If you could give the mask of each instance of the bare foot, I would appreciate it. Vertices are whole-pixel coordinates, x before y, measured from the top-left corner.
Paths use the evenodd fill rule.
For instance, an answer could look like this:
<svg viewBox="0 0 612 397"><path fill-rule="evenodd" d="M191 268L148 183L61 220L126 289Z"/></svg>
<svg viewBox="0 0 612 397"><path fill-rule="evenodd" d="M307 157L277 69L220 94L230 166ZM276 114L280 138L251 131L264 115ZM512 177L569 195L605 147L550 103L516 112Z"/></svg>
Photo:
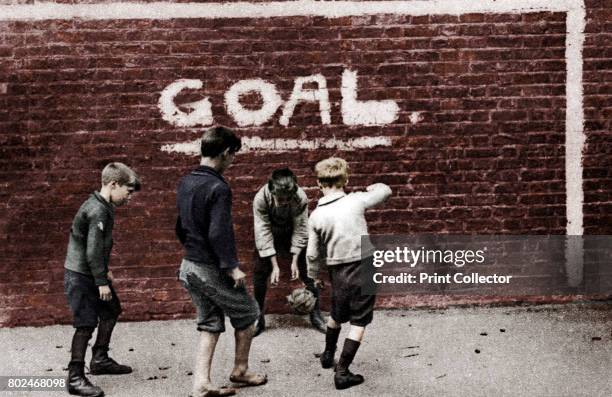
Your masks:
<svg viewBox="0 0 612 397"><path fill-rule="evenodd" d="M263 385L267 383L267 375L262 375L251 372L248 370L241 374L236 372L231 374L229 378L231 382L235 383L240 384L239 387L258 386Z"/></svg>
<svg viewBox="0 0 612 397"><path fill-rule="evenodd" d="M236 394L237 390L229 387L225 387L217 388L211 384L207 384L199 387L194 392L190 397L216 397L231 396Z"/></svg>

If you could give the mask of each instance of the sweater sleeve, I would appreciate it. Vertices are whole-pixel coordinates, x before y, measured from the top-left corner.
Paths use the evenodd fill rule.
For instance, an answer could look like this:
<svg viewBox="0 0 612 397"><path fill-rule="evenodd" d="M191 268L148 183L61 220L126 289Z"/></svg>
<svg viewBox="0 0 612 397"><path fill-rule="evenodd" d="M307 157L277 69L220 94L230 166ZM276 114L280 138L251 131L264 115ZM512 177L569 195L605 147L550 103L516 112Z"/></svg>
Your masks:
<svg viewBox="0 0 612 397"><path fill-rule="evenodd" d="M300 199L300 204L301 212L294 218L290 252L295 255L298 255L307 244L308 236L308 200L306 195L301 188L298 192L298 196Z"/></svg>
<svg viewBox="0 0 612 397"><path fill-rule="evenodd" d="M387 200L391 196L392 192L389 186L385 184L381 183L377 183L368 186L365 192L361 192L357 193L359 198L363 204L366 209L377 206Z"/></svg>
<svg viewBox="0 0 612 397"><path fill-rule="evenodd" d="M319 235L314 227L314 223L311 218L308 224L308 241L306 254L307 266L307 271L308 277L313 279L317 279L321 268L325 259L325 255L321 249L321 244Z"/></svg>
<svg viewBox="0 0 612 397"><path fill-rule="evenodd" d="M268 206L265 199L265 187L258 191L253 202L254 230L255 243L260 257L269 257L277 254L274 247L274 241L271 224L268 213Z"/></svg>
<svg viewBox="0 0 612 397"><path fill-rule="evenodd" d="M89 268L97 286L108 285L109 283L107 276L108 270L105 263L104 241L105 237L105 232L110 229L111 225L109 223L110 221L104 213L100 212L93 212L87 215L89 221L88 228L86 248L86 257Z"/></svg>
<svg viewBox="0 0 612 397"><path fill-rule="evenodd" d="M183 229L181 220L180 216L178 216L176 221L175 228L175 232L176 236L180 242L181 244L185 244L186 238L186 231Z"/></svg>
<svg viewBox="0 0 612 397"><path fill-rule="evenodd" d="M212 248L219 260L219 267L224 270L230 270L239 266L237 256L231 210L232 202L231 190L226 185L219 185L215 190L213 195L210 212L210 226L208 232L208 240Z"/></svg>

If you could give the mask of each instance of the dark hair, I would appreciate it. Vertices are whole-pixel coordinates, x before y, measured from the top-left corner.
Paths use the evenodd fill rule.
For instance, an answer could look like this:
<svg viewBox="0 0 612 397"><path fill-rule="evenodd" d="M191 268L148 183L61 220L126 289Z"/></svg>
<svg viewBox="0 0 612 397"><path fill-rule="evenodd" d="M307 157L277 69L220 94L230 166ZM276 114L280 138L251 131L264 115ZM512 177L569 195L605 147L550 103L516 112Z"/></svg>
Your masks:
<svg viewBox="0 0 612 397"><path fill-rule="evenodd" d="M221 154L224 151L229 148L230 153L235 153L239 151L241 147L241 140L234 132L234 131L226 127L220 126L216 126L208 129L203 133L201 144L201 156L214 158Z"/></svg>
<svg viewBox="0 0 612 397"><path fill-rule="evenodd" d="M294 195L298 188L297 178L293 172L289 168L285 167L286 168L282 168L274 170L268 182L268 188L272 194L289 195Z"/></svg>
<svg viewBox="0 0 612 397"><path fill-rule="evenodd" d="M102 184L106 185L110 183L115 182L121 186L126 185L133 188L136 191L140 191L141 185L138 175L130 168L124 164L119 162L114 162L106 165L101 174Z"/></svg>

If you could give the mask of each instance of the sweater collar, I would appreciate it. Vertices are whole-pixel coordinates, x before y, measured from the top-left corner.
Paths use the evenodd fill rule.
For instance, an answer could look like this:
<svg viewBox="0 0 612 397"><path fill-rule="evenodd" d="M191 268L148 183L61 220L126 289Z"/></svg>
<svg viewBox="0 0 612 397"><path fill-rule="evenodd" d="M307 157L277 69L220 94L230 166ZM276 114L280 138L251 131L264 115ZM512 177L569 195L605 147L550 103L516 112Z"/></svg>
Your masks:
<svg viewBox="0 0 612 397"><path fill-rule="evenodd" d="M106 209L112 214L114 214L114 205L108 201L97 191L96 190L93 194L93 195L95 198L96 199L103 204Z"/></svg>
<svg viewBox="0 0 612 397"><path fill-rule="evenodd" d="M321 206L329 204L336 201L345 196L346 196L346 192L336 192L338 193L334 193L321 197L318 202L318 206Z"/></svg>
<svg viewBox="0 0 612 397"><path fill-rule="evenodd" d="M197 175L201 175L208 174L213 176L219 179L225 183L227 183L221 174L211 167L203 165L201 165L193 171L192 170L192 174Z"/></svg>

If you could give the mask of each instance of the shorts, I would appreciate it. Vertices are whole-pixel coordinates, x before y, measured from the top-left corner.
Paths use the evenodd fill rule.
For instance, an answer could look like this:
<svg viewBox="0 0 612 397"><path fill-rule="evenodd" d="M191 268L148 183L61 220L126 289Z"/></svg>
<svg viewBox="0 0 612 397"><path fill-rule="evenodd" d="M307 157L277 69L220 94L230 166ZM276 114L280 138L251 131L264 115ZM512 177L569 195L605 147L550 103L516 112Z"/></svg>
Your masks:
<svg viewBox="0 0 612 397"><path fill-rule="evenodd" d="M179 278L180 282L188 291L197 310L197 330L213 333L221 333L225 331L225 314L229 317L233 328L237 330L243 330L255 323L260 314L258 306L254 299L250 296L245 288L234 288L234 281L226 272L220 269L216 265L197 263L184 259L180 267Z"/></svg>
<svg viewBox="0 0 612 397"><path fill-rule="evenodd" d="M376 298L376 294L366 295L362 295L362 272L367 271L367 264L363 264L360 260L354 262L338 265L328 266L329 274L332 286L332 306L330 314L334 321L341 324L350 321L350 324L363 327L367 326L373 320L373 311Z"/></svg>
<svg viewBox="0 0 612 397"><path fill-rule="evenodd" d="M84 274L67 269L65 269L64 284L65 293L67 297L68 303L73 314L73 327L78 328L84 327L95 328L98 324L98 320L116 319L122 311L120 300L111 284L109 284L113 298L109 301L104 301L100 299L98 286L96 286L93 276Z"/></svg>

